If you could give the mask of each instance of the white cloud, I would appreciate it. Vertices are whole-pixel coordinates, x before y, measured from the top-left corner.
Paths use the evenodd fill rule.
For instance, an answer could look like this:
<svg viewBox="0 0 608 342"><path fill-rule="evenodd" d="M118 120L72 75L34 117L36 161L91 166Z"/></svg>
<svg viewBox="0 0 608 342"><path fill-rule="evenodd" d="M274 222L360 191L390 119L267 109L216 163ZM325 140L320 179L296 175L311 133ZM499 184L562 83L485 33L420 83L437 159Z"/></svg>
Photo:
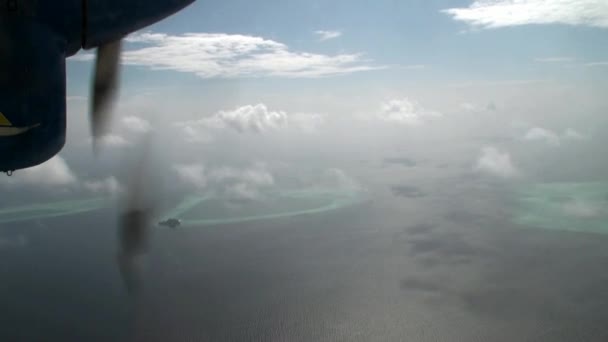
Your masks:
<svg viewBox="0 0 608 342"><path fill-rule="evenodd" d="M608 67L608 61L601 61L597 62L590 62L585 64L586 67Z"/></svg>
<svg viewBox="0 0 608 342"><path fill-rule="evenodd" d="M175 170L180 180L188 185L193 186L199 189L204 189L207 185L207 178L205 174L205 167L201 164L180 164L174 166L174 170Z"/></svg>
<svg viewBox="0 0 608 342"><path fill-rule="evenodd" d="M205 144L214 141L214 139L210 132L205 128L207 128L204 124L204 122L199 120L200 121L195 121L181 122L174 124L181 130L183 134L182 136L186 142L193 143L201 143Z"/></svg>
<svg viewBox="0 0 608 342"><path fill-rule="evenodd" d="M286 113L282 111L271 111L263 104L257 104L255 105L248 105L237 108L233 110L225 111L221 111L216 114L214 118L222 124L230 127L240 132L262 132L271 129L276 129L282 126L286 125L287 119Z"/></svg>
<svg viewBox="0 0 608 342"><path fill-rule="evenodd" d="M115 177L112 176L105 179L97 180L85 181L82 186L87 190L96 193L114 194L118 194L124 191L122 185L117 181Z"/></svg>
<svg viewBox="0 0 608 342"><path fill-rule="evenodd" d="M336 189L350 191L356 191L362 189L361 185L354 179L348 175L343 170L336 168L332 168L325 170L322 176L320 185L324 188Z"/></svg>
<svg viewBox="0 0 608 342"><path fill-rule="evenodd" d="M519 172L513 164L510 156L507 152L503 152L492 146L487 146L482 148L478 159L474 166L474 170L484 173L503 178L510 178L518 176Z"/></svg>
<svg viewBox="0 0 608 342"><path fill-rule="evenodd" d="M608 1L602 0L476 0L467 7L446 9L442 11L452 16L454 20L462 21L474 27L493 28L533 24L554 24L581 25L608 28Z"/></svg>
<svg viewBox="0 0 608 342"><path fill-rule="evenodd" d="M63 158L59 156L55 156L44 163L34 167L22 170L18 170L10 177L3 177L3 183L9 185L14 184L19 185L42 186L46 187L55 186L70 186L77 183L77 178L67 164Z"/></svg>
<svg viewBox="0 0 608 342"><path fill-rule="evenodd" d="M426 69L428 66L424 64L413 64L409 65L405 65L398 67L402 69L415 70L419 70Z"/></svg>
<svg viewBox="0 0 608 342"><path fill-rule="evenodd" d="M95 54L93 53L82 50L81 49L78 53L72 56L68 57L68 60L79 61L91 61L95 59Z"/></svg>
<svg viewBox="0 0 608 342"><path fill-rule="evenodd" d="M372 65L359 54L350 54L328 55L305 52L293 52L285 44L260 37L245 35L217 33L188 33L180 35L172 35L160 33L137 33L126 38L126 42L137 43L138 47L124 52L122 58L124 64L148 67L157 70L170 70L193 73L202 78L224 78L269 76L284 77L319 77L353 73L356 72L380 69L385 67Z"/></svg>
<svg viewBox="0 0 608 342"><path fill-rule="evenodd" d="M209 177L215 184L216 191L223 197L229 199L251 200L259 198L262 190L274 185L274 178L271 173L267 170L264 164L257 164L252 167L240 169L225 167L213 170L209 173Z"/></svg>
<svg viewBox="0 0 608 342"><path fill-rule="evenodd" d="M325 123L325 116L317 113L296 113L288 115L288 122L290 126L294 126L304 132L309 133L313 133L318 132L320 127Z"/></svg>
<svg viewBox="0 0 608 342"><path fill-rule="evenodd" d="M121 136L114 134L108 134L98 138L98 143L103 146L110 147L123 147L131 144L126 139Z"/></svg>
<svg viewBox="0 0 608 342"><path fill-rule="evenodd" d="M552 146L560 146L560 137L554 132L550 130L539 127L533 127L528 130L523 139L527 141L536 142L542 142Z"/></svg>
<svg viewBox="0 0 608 342"><path fill-rule="evenodd" d="M465 111L468 112L474 112L479 111L479 106L476 105L468 102L465 102L460 104L460 108Z"/></svg>
<svg viewBox="0 0 608 342"><path fill-rule="evenodd" d="M382 103L378 116L381 120L409 125L415 125L420 124L432 118L440 117L441 113L425 109L416 102L407 98L395 99Z"/></svg>
<svg viewBox="0 0 608 342"><path fill-rule="evenodd" d="M322 41L333 39L340 37L342 34L342 32L334 30L318 30L314 32L319 36L319 40Z"/></svg>
<svg viewBox="0 0 608 342"><path fill-rule="evenodd" d="M214 140L214 136L218 130L225 129L231 129L240 133L262 133L290 127L309 133L316 132L319 127L324 121L324 117L319 114L311 113L299 113L289 114L280 110L270 110L264 103L259 103L255 105L244 105L231 110L222 110L209 117L206 117L198 120L179 122L174 125L181 129L186 141L196 143L208 143Z"/></svg>
<svg viewBox="0 0 608 342"><path fill-rule="evenodd" d="M536 58L535 60L536 62L545 63L557 63L570 62L574 61L574 58L570 57L545 57L541 58Z"/></svg>
<svg viewBox="0 0 608 342"><path fill-rule="evenodd" d="M264 164L256 164L252 166L240 169L231 167L222 167L211 169L207 169L201 164L185 164L174 166L174 169L182 182L189 186L193 186L201 190L206 190L219 196L224 199L245 199L250 200L258 198L262 190L274 185L274 178Z"/></svg>
<svg viewBox="0 0 608 342"><path fill-rule="evenodd" d="M487 111L494 111L497 109L495 103L491 101L484 106L475 103L467 102L460 103L459 107L462 111L472 113L479 113Z"/></svg>
<svg viewBox="0 0 608 342"><path fill-rule="evenodd" d="M150 122L146 120L136 116L127 116L121 119L124 126L130 130L137 133L144 133L149 132L152 128Z"/></svg>
<svg viewBox="0 0 608 342"><path fill-rule="evenodd" d="M564 132L563 134L563 138L569 140L576 140L574 141L587 140L588 136L581 133L576 130L571 128L567 128Z"/></svg>

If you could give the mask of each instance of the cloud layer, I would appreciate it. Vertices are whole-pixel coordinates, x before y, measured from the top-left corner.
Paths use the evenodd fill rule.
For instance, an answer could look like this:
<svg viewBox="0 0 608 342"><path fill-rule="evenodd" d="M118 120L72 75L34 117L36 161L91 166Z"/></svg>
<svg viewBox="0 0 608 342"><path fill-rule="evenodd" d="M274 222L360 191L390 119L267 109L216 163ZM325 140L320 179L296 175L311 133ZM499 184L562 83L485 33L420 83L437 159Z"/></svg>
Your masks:
<svg viewBox="0 0 608 342"><path fill-rule="evenodd" d="M608 28L608 2L601 0L477 0L467 7L446 9L442 11L452 16L455 20L462 21L474 27L487 28L494 28L533 24L555 24L578 25Z"/></svg>
<svg viewBox="0 0 608 342"><path fill-rule="evenodd" d="M560 146L560 138L557 134L550 130L538 127L535 127L528 130L524 137L524 140L529 141L540 141L552 146Z"/></svg>
<svg viewBox="0 0 608 342"><path fill-rule="evenodd" d="M409 125L415 125L420 124L430 119L440 117L441 113L423 108L423 107L415 101L406 98L401 99L395 99L384 102L381 106L378 116L380 119L385 121Z"/></svg>
<svg viewBox="0 0 608 342"><path fill-rule="evenodd" d="M152 128L150 123L146 120L136 116L127 116L122 118L122 124L128 129L133 132L138 133L144 133L149 132Z"/></svg>
<svg viewBox="0 0 608 342"><path fill-rule="evenodd" d="M342 32L334 30L318 30L314 32L319 36L319 40L322 41L333 39L340 37L342 34Z"/></svg>
<svg viewBox="0 0 608 342"><path fill-rule="evenodd" d="M511 178L517 176L519 172L513 164L510 156L507 152L503 152L492 146L487 146L482 148L480 155L474 167L476 171L503 178Z"/></svg>
<svg viewBox="0 0 608 342"><path fill-rule="evenodd" d="M127 42L136 44L137 48L123 52L123 63L128 65L143 66L158 70L170 70L193 73L203 78L225 78L271 76L284 77L300 77L309 78L345 74L382 68L371 64L359 54L347 54L329 55L291 51L286 44L256 36L218 33L188 33L180 35L172 35L160 33L140 33L126 38ZM72 60L90 60L93 56L81 55ZM336 37L336 32L326 31L323 37Z"/></svg>

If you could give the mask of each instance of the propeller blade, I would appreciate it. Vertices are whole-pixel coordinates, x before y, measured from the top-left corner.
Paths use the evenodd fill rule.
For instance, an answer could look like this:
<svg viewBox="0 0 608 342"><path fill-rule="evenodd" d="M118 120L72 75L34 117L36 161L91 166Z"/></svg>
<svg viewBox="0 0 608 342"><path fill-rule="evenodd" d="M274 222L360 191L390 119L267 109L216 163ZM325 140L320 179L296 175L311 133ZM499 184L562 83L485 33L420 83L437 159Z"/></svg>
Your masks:
<svg viewBox="0 0 608 342"><path fill-rule="evenodd" d="M153 173L151 169L149 152L150 146L149 138L142 140L141 151L134 151L139 157L130 171L129 182L124 203L124 207L121 211L118 229L119 248L118 255L118 266L129 294L136 295L141 287L141 276L145 254L147 253L150 230L156 207L156 196L150 192L157 183L153 181Z"/></svg>
<svg viewBox="0 0 608 342"><path fill-rule="evenodd" d="M109 109L115 97L119 79L120 67L121 41L119 40L98 47L97 52L92 91L91 125L94 145L96 149L97 139L104 135L109 117Z"/></svg>

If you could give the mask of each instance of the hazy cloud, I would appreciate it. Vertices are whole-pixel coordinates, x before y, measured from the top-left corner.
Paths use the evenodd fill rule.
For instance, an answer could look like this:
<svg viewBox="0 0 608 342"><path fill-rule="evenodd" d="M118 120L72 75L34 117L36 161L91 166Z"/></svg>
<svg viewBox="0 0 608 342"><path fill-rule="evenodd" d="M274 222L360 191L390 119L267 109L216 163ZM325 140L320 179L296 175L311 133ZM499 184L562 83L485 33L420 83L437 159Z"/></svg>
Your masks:
<svg viewBox="0 0 608 342"><path fill-rule="evenodd" d="M413 160L409 158L403 157L396 157L392 158L384 158L383 162L385 163L383 164L395 164L400 165L406 167L413 167L417 165L416 161Z"/></svg>
<svg viewBox="0 0 608 342"><path fill-rule="evenodd" d="M563 138L567 140L576 140L574 141L587 140L588 136L581 133L576 130L571 128L567 128L564 132L563 134Z"/></svg>
<svg viewBox="0 0 608 342"><path fill-rule="evenodd" d="M323 188L337 189L341 190L352 191L357 191L362 189L361 185L357 181L342 170L337 168L329 168L323 172L320 183L319 185Z"/></svg>
<svg viewBox="0 0 608 342"><path fill-rule="evenodd" d="M52 186L70 186L77 183L77 178L64 159L60 156L56 156L43 163L34 167L16 171L11 177L2 177L3 184L19 184L35 186L43 186L47 187Z"/></svg>
<svg viewBox="0 0 608 342"><path fill-rule="evenodd" d="M554 132L550 130L539 127L534 127L529 129L525 135L523 139L527 141L538 142L542 142L552 146L560 146L560 137Z"/></svg>
<svg viewBox="0 0 608 342"><path fill-rule="evenodd" d="M562 210L566 215L581 218L594 218L606 213L606 210L600 205L586 201L578 199L571 199L571 200L564 202L562 206Z"/></svg>
<svg viewBox="0 0 608 342"><path fill-rule="evenodd" d="M406 185L395 185L390 187L393 194L394 195L399 197L412 198L416 198L425 196L425 194L418 188L414 186Z"/></svg>
<svg viewBox="0 0 608 342"><path fill-rule="evenodd" d="M207 178L205 174L205 167L201 164L178 164L173 167L177 174L179 179L183 182L190 186L194 186L195 188L202 189L207 186Z"/></svg>
<svg viewBox="0 0 608 342"><path fill-rule="evenodd" d="M478 159L474 166L474 170L503 178L511 178L517 176L519 172L513 164L510 156L507 152L503 152L492 146L487 146L482 148Z"/></svg>
<svg viewBox="0 0 608 342"><path fill-rule="evenodd" d="M136 116L127 116L122 118L122 123L125 127L133 132L140 133L144 133L149 132L152 128L150 122L146 120Z"/></svg>
<svg viewBox="0 0 608 342"><path fill-rule="evenodd" d="M256 164L254 166L242 169L227 167L223 167L209 171L209 177L215 184L216 191L223 197L228 199L251 200L258 198L261 190L274 185L274 178L264 164Z"/></svg>
<svg viewBox="0 0 608 342"><path fill-rule="evenodd" d="M384 102L381 106L378 116L383 121L391 122L408 125L418 125L430 119L436 118L441 116L441 113L425 109L415 101L405 98L402 99L395 99Z"/></svg>
<svg viewBox="0 0 608 342"><path fill-rule="evenodd" d="M185 164L175 165L174 168L180 180L188 186L204 190L219 196L224 199L237 199L241 200L245 199L250 200L258 198L262 189L274 185L274 178L264 164L257 164L243 168L228 167L206 168L201 164Z"/></svg>
<svg viewBox="0 0 608 342"><path fill-rule="evenodd" d="M126 139L119 135L115 134L108 134L103 136L98 139L98 143L103 146L108 147L123 147L131 144Z"/></svg>
<svg viewBox="0 0 608 342"><path fill-rule="evenodd" d="M117 180L113 175L109 177L104 179L98 180L92 180L83 182L83 187L89 191L96 193L111 194L117 194L123 192L123 187Z"/></svg>
<svg viewBox="0 0 608 342"><path fill-rule="evenodd" d="M554 24L581 25L608 28L608 2L601 0L476 0L467 7L446 9L442 11L452 16L454 20L462 21L474 27L493 28L533 24Z"/></svg>
<svg viewBox="0 0 608 342"><path fill-rule="evenodd" d="M314 32L319 36L319 40L322 41L333 39L340 37L342 34L342 32L334 30L318 30Z"/></svg>
<svg viewBox="0 0 608 342"><path fill-rule="evenodd" d="M546 57L542 58L536 58L535 60L536 62L545 63L557 63L570 62L574 61L574 58L570 57Z"/></svg>
<svg viewBox="0 0 608 342"><path fill-rule="evenodd" d="M608 61L600 61L598 62L590 62L585 64L585 66L590 67L608 67Z"/></svg>

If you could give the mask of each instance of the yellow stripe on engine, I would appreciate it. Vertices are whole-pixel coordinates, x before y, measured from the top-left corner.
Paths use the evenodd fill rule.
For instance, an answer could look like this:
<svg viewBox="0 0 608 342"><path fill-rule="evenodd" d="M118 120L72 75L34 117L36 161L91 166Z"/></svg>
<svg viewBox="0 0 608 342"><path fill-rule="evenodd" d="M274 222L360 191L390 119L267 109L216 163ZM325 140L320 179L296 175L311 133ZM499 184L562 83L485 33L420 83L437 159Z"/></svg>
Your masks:
<svg viewBox="0 0 608 342"><path fill-rule="evenodd" d="M4 116L2 112L0 112L0 126L12 126L11 122Z"/></svg>

